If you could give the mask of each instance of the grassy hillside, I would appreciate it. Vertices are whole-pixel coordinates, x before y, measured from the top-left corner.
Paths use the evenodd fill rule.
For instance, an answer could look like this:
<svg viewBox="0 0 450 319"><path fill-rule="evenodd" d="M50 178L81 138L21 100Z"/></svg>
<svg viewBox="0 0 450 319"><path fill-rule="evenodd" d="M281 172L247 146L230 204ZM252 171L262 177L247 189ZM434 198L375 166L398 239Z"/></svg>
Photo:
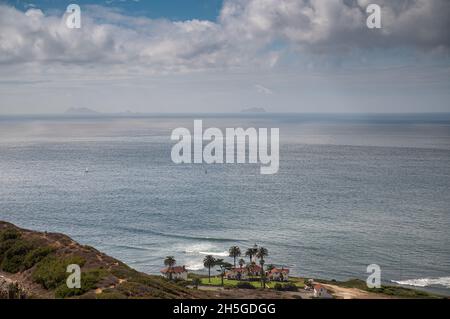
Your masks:
<svg viewBox="0 0 450 319"><path fill-rule="evenodd" d="M21 229L9 223L0 221L0 278L5 286L13 282L17 285L14 289L17 297L21 295L30 298L68 298L72 297L81 298L190 298L207 297L204 292L197 291L183 287L158 276L144 274L132 269L121 262L98 251L92 247L80 245L67 236L55 233L37 232ZM70 264L78 264L82 271L80 289L68 289L66 283L67 274L66 267Z"/></svg>

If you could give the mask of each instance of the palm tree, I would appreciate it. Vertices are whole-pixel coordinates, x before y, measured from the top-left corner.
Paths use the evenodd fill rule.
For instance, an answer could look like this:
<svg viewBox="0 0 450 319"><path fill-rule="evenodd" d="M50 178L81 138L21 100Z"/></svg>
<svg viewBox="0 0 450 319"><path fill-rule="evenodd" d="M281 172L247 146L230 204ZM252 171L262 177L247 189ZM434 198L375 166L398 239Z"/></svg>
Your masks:
<svg viewBox="0 0 450 319"><path fill-rule="evenodd" d="M248 257L249 257L249 261L250 263L252 262L253 252L252 248L248 248L245 253L245 256Z"/></svg>
<svg viewBox="0 0 450 319"><path fill-rule="evenodd" d="M216 259L211 255L207 255L203 260L204 265L207 269L208 267L208 279L209 283L211 282L210 279L210 273L211 267L214 267L216 263Z"/></svg>
<svg viewBox="0 0 450 319"><path fill-rule="evenodd" d="M245 260L241 258L242 259L239 259L238 263L241 269L245 264Z"/></svg>
<svg viewBox="0 0 450 319"><path fill-rule="evenodd" d="M256 243L252 248L248 248L245 253L245 256L249 257L250 261L251 264L253 260L253 256L255 256L258 250Z"/></svg>
<svg viewBox="0 0 450 319"><path fill-rule="evenodd" d="M265 260L264 262L264 257L268 256L268 251L267 249L263 247L259 247L257 253L256 252L256 257L260 259L261 273L261 284L263 288L265 287L264 276L264 266Z"/></svg>
<svg viewBox="0 0 450 319"><path fill-rule="evenodd" d="M172 256L167 256L164 261L164 265L168 267L169 279L172 280L172 269L176 262L175 258Z"/></svg>
<svg viewBox="0 0 450 319"><path fill-rule="evenodd" d="M237 246L231 246L229 250L229 256L234 258L234 267L236 267L236 258L240 256L241 256L241 251L239 247Z"/></svg>
<svg viewBox="0 0 450 319"><path fill-rule="evenodd" d="M268 251L267 249L263 247L259 247L256 254L256 257L260 259L260 260L269 255Z"/></svg>

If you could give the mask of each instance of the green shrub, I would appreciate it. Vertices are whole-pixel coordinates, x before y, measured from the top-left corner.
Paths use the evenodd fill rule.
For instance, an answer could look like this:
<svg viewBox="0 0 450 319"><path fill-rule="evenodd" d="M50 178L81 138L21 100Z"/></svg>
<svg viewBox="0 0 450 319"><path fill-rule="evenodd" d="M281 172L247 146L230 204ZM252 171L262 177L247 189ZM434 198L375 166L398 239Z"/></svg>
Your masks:
<svg viewBox="0 0 450 319"><path fill-rule="evenodd" d="M55 297L60 298L65 298L82 295L92 289L95 289L98 282L105 277L107 271L100 269L93 269L95 270L90 270L86 272L81 272L81 283L80 288L68 288L66 282L58 286L55 292Z"/></svg>
<svg viewBox="0 0 450 319"><path fill-rule="evenodd" d="M177 279L174 280L174 283L178 285L178 286L185 287L189 286L191 283L190 281L185 280L177 278Z"/></svg>
<svg viewBox="0 0 450 319"><path fill-rule="evenodd" d="M293 283L288 283L284 284L283 289L284 287L284 291L298 291L298 287Z"/></svg>
<svg viewBox="0 0 450 319"><path fill-rule="evenodd" d="M285 284L277 283L274 285L274 289L278 291L298 291L298 287L293 283L287 283Z"/></svg>
<svg viewBox="0 0 450 319"><path fill-rule="evenodd" d="M54 250L50 247L40 247L38 248L33 250L29 252L28 253L25 257L23 263L23 269L29 269L39 262L51 253Z"/></svg>
<svg viewBox="0 0 450 319"><path fill-rule="evenodd" d="M20 238L21 235L20 232L15 229L11 228L7 228L0 232L0 242L8 240L14 240Z"/></svg>
<svg viewBox="0 0 450 319"><path fill-rule="evenodd" d="M283 286L279 283L276 283L273 288L274 289L278 291L282 291L283 290Z"/></svg>
<svg viewBox="0 0 450 319"><path fill-rule="evenodd" d="M7 239L9 240L1 241L0 242L0 270L1 268L1 264L3 259L6 252L7 251L13 246L16 241L12 239Z"/></svg>
<svg viewBox="0 0 450 319"><path fill-rule="evenodd" d="M59 258L55 256L47 256L39 263L33 273L32 277L35 282L41 284L44 288L49 289L55 289L61 285L65 283L66 278L68 275L66 271L68 265L73 264L78 264L81 268L84 264L85 260L79 256L75 256L63 258Z"/></svg>
<svg viewBox="0 0 450 319"><path fill-rule="evenodd" d="M139 283L135 282L125 282L123 283L117 287L118 292L126 296L127 297L135 298L140 297L142 297L148 294L151 294L154 289L151 287L144 284Z"/></svg>
<svg viewBox="0 0 450 319"><path fill-rule="evenodd" d="M7 228L1 231L0 232L0 270L1 268L1 264L4 258L6 253L16 242L20 237L20 233L16 230L11 228Z"/></svg>
<svg viewBox="0 0 450 319"><path fill-rule="evenodd" d="M119 278L131 280L134 278L139 277L141 276L139 272L133 269L128 266L123 264L124 265L120 265L111 269L111 274Z"/></svg>
<svg viewBox="0 0 450 319"><path fill-rule="evenodd" d="M7 272L12 273L17 273L23 269L23 263L26 255L32 250L33 250L33 246L29 243L22 240L16 240L12 246L4 253L2 260L1 269Z"/></svg>
<svg viewBox="0 0 450 319"><path fill-rule="evenodd" d="M107 274L107 271L102 269L97 269L81 272L81 288L67 288L66 280L69 275L66 271L69 264L76 264L81 267L85 264L85 260L81 257L75 256L63 258L59 258L55 256L48 256L38 263L33 275L33 280L47 289L55 289L55 297L60 298L65 298L82 295L87 292L95 288L98 282L104 278Z"/></svg>
<svg viewBox="0 0 450 319"><path fill-rule="evenodd" d="M37 244L29 240L26 240L21 237L19 232L13 229L8 229L0 232L0 269L1 269L7 272L14 273L28 269L32 267L46 256L53 250L49 247L40 247L36 248Z"/></svg>
<svg viewBox="0 0 450 319"><path fill-rule="evenodd" d="M256 289L251 283L247 282L240 282L236 284L236 287L242 289Z"/></svg>

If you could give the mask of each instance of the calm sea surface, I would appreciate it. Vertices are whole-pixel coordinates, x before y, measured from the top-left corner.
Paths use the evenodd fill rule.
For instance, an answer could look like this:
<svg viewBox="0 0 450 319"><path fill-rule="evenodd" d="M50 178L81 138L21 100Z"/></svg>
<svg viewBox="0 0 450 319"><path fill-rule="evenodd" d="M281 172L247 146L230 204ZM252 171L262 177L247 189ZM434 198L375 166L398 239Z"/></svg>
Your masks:
<svg viewBox="0 0 450 319"><path fill-rule="evenodd" d="M267 247L270 255L265 262L290 267L295 275L332 279L365 278L367 264L381 265L383 282L395 281L450 294L450 115L358 116L249 114L245 115L223 115L116 117L0 117L0 218L26 228L66 233L82 243L91 245L142 271L158 274L165 256L173 254L179 264L185 264L192 270L203 271L202 260L206 253L224 257L229 246L239 245L242 250L256 243ZM259 175L260 164L174 165L171 160L171 131L178 127L193 128L193 119L203 119L204 127L280 127L280 169L277 175Z"/></svg>

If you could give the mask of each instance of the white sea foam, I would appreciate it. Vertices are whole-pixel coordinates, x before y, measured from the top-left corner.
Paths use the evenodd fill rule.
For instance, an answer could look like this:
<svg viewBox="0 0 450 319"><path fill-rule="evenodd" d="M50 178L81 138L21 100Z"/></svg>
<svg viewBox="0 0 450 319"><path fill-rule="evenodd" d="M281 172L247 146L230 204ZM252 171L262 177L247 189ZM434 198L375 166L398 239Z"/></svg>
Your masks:
<svg viewBox="0 0 450 319"><path fill-rule="evenodd" d="M190 254L200 254L200 251L206 251L211 250L215 248L212 244L208 243L199 243L195 244L192 244L186 247L184 247L182 248L185 253Z"/></svg>
<svg viewBox="0 0 450 319"><path fill-rule="evenodd" d="M204 268L202 255L210 255L218 257L224 257L228 256L228 251L220 251L220 248L215 245L211 243L204 242L202 243L198 243L189 245L184 247L179 248L186 254L185 258L185 264L187 269L191 271L196 271L203 270Z"/></svg>
<svg viewBox="0 0 450 319"><path fill-rule="evenodd" d="M210 255L215 256L226 257L230 254L226 251L220 252L201 251L199 253L203 255Z"/></svg>
<svg viewBox="0 0 450 319"><path fill-rule="evenodd" d="M391 281L401 285L406 285L420 287L426 287L434 285L438 285L443 286L447 288L450 288L450 277L441 277L437 278L426 278L414 279L396 281L394 280Z"/></svg>
<svg viewBox="0 0 450 319"><path fill-rule="evenodd" d="M210 243L199 243L201 244L196 244L190 245L187 247L183 249L186 254L192 254L209 255L221 257L226 257L230 254L226 251L219 251L220 247L218 247Z"/></svg>
<svg viewBox="0 0 450 319"><path fill-rule="evenodd" d="M204 266L202 262L194 261L188 261L186 264L186 268L191 271L196 271L204 269Z"/></svg>

